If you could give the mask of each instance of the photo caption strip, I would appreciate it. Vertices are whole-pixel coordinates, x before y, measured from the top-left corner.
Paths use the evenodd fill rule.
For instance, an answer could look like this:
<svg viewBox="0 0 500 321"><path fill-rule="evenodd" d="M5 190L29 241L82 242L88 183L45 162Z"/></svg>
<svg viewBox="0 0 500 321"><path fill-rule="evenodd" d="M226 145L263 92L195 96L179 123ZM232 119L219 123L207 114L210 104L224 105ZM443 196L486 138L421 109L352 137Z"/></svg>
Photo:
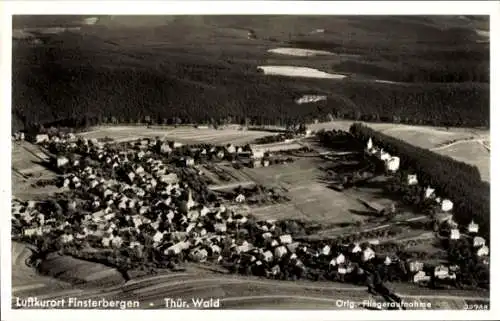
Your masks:
<svg viewBox="0 0 500 321"><path fill-rule="evenodd" d="M221 308L221 298L192 298L188 299L184 298L166 298L149 302L138 300L114 300L105 298L95 299L82 299L75 297L53 299L39 298L35 296L30 296L26 297L12 297L12 308L15 309L101 309L105 310L110 309L117 309L121 310L154 308L157 309L217 309Z"/></svg>

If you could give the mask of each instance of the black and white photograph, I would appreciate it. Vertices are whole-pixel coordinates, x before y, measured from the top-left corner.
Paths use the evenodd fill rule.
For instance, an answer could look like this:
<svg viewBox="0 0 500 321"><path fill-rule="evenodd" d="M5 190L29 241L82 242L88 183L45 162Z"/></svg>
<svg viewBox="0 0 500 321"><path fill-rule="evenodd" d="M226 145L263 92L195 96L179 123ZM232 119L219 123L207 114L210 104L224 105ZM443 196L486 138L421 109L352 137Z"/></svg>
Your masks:
<svg viewBox="0 0 500 321"><path fill-rule="evenodd" d="M69 310L84 317L87 310L157 310L167 320L170 313L188 310L310 311L327 310L327 318L340 311L363 311L365 318L384 318L384 312L404 317L410 312L453 310L474 319L470 312L490 312L491 209L490 183L495 175L490 166L490 72L493 77L490 48L491 14L417 14L412 12L377 14L335 14L335 2L331 2L331 13L259 14L177 14L151 8L150 14L120 13L118 0L115 13L98 14L82 5L72 14L42 12L12 14L9 54L9 102L3 126L9 133L3 166L12 175L4 177L2 200L5 204L2 227L2 267L2 299L12 314L21 311ZM11 276L3 267L7 258Z"/></svg>

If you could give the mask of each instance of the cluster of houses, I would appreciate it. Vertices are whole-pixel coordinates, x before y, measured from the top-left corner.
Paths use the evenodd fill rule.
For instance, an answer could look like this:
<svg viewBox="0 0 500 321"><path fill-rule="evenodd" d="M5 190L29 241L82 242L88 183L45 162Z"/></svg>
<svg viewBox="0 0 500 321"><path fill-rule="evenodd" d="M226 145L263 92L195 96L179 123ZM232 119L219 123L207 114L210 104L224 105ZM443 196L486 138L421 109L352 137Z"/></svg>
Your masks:
<svg viewBox="0 0 500 321"><path fill-rule="evenodd" d="M336 251L328 245L317 246L295 241L291 235L283 232L273 220L255 222L250 216L233 211L220 203L204 204L190 185L179 177L171 163L165 161L167 155L186 147L181 144L148 139L130 143L127 150L116 149L116 145L68 136L57 138L57 144L62 145L61 150L77 151L91 158L92 165L82 164L77 160L71 161L64 156L57 157L57 166L66 167L68 171L63 180L63 188L71 190L77 197L67 200L67 204L49 207L43 202L13 200L12 208L14 236L27 238L40 237L56 241L68 246L78 244L97 249L133 249L142 254L147 246L164 256L165 260L184 259L200 262L211 260L250 267L253 273L276 277L286 268L303 271L318 262L324 262L327 269L339 275L359 274L364 272L354 262L366 263L376 259L388 267L397 262L397 258L386 256L378 257L370 244L363 246L352 244ZM199 153L228 153L243 153L244 148L228 145L223 150L215 148L197 148ZM418 262L409 262L416 283L426 278ZM474 246L488 254L484 239L474 236ZM265 155L260 151L251 151L250 158L260 159ZM41 144L54 143L54 139L45 136L38 139ZM436 267L435 276L442 277L447 267ZM186 167L194 166L194 158L190 156L184 159ZM469 233L478 233L477 225L472 222L469 226ZM441 204L445 212L451 210L453 206L444 207L445 199ZM239 195L235 200L240 203L245 202L245 198ZM407 180L413 184L418 180L410 175ZM453 270L450 266L447 278L451 278Z"/></svg>
<svg viewBox="0 0 500 321"><path fill-rule="evenodd" d="M439 207L441 212L437 218L438 222L448 230L449 230L449 238L451 241L461 239L461 233L458 224L453 219L453 214L449 213L453 210L453 202L448 199L443 199L436 195L434 188L427 186L424 191L424 199L433 199ZM381 148L374 146L371 137L367 142L365 151L371 155L375 155L379 160L384 162L387 171L393 173L398 171L400 163L400 158L396 156L392 156ZM472 238L473 247L478 257L486 257L489 253L489 249L486 244L485 239L477 235L479 231L479 226L473 220L466 228L467 236ZM414 185L418 185L419 182L416 174L408 174L405 182L410 186ZM443 275L443 271L435 275ZM445 270L443 266L441 270Z"/></svg>

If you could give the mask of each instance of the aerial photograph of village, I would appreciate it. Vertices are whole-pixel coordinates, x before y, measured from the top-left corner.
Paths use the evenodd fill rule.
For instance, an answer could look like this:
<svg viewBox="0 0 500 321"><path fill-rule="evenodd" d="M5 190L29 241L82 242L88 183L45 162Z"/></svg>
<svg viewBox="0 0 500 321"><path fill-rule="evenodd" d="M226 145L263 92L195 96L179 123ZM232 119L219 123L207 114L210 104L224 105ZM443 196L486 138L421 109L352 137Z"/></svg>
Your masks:
<svg viewBox="0 0 500 321"><path fill-rule="evenodd" d="M490 69L489 16L455 15L404 16L264 15L16 15L12 17L12 114L11 173L12 309L272 309L357 310L490 310Z"/></svg>

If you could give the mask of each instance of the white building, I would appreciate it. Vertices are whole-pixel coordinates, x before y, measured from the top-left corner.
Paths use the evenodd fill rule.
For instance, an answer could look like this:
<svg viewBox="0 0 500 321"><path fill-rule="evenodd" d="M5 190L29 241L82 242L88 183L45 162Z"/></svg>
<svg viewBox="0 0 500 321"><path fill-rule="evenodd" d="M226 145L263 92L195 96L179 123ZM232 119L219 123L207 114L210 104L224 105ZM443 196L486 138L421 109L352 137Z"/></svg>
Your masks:
<svg viewBox="0 0 500 321"><path fill-rule="evenodd" d="M245 200L245 196L243 194L239 194L235 199L236 202L239 203L243 203Z"/></svg>
<svg viewBox="0 0 500 321"><path fill-rule="evenodd" d="M269 251L264 252L263 255L263 260L267 262L272 262L272 261L274 257L271 251L267 250Z"/></svg>
<svg viewBox="0 0 500 321"><path fill-rule="evenodd" d="M453 204L450 200L446 199L444 199L441 204L441 207L442 211L447 212L452 210L453 208Z"/></svg>
<svg viewBox="0 0 500 321"><path fill-rule="evenodd" d="M424 265L423 262L416 261L412 261L410 262L409 263L409 270L412 272L417 272L422 270Z"/></svg>
<svg viewBox="0 0 500 321"><path fill-rule="evenodd" d="M326 256L330 255L331 249L332 248L328 245L326 245L322 248L321 253Z"/></svg>
<svg viewBox="0 0 500 321"><path fill-rule="evenodd" d="M391 172L395 172L399 169L400 165L400 158L398 157L392 157L385 162L385 166L386 170Z"/></svg>
<svg viewBox="0 0 500 321"><path fill-rule="evenodd" d="M335 259L335 260L337 264L341 264L345 263L346 259L344 255L341 252Z"/></svg>
<svg viewBox="0 0 500 321"><path fill-rule="evenodd" d="M392 261L389 256L386 256L385 261L384 259L384 263L385 265L389 265L393 262Z"/></svg>
<svg viewBox="0 0 500 321"><path fill-rule="evenodd" d="M473 240L473 246L476 247L481 247L485 245L486 244L486 240L482 237L478 236L475 236Z"/></svg>
<svg viewBox="0 0 500 321"><path fill-rule="evenodd" d="M370 260L374 258L375 258L375 253L372 249L368 247L363 252L362 260L365 262Z"/></svg>
<svg viewBox="0 0 500 321"><path fill-rule="evenodd" d="M37 134L35 137L35 142L36 144L40 144L45 142L49 142L50 139L48 135L46 134Z"/></svg>
<svg viewBox="0 0 500 321"><path fill-rule="evenodd" d="M69 162L68 158L67 158L63 156L57 158L57 167L59 168L64 166L68 164Z"/></svg>
<svg viewBox="0 0 500 321"><path fill-rule="evenodd" d="M455 240L461 239L460 238L460 231L457 229L451 229L450 232L450 239Z"/></svg>
<svg viewBox="0 0 500 321"><path fill-rule="evenodd" d="M353 253L358 253L362 251L361 246L360 248L359 244L356 243L351 251Z"/></svg>
<svg viewBox="0 0 500 321"><path fill-rule="evenodd" d="M489 248L485 245L483 245L479 250L478 248L477 254L479 257L484 256L488 256L489 254Z"/></svg>
<svg viewBox="0 0 500 321"><path fill-rule="evenodd" d="M442 279L447 278L449 273L449 269L445 266L441 265L437 266L436 266L434 270L434 276L440 279Z"/></svg>
<svg viewBox="0 0 500 321"><path fill-rule="evenodd" d="M186 157L185 163L186 161L186 166L194 166L194 158L190 157Z"/></svg>
<svg viewBox="0 0 500 321"><path fill-rule="evenodd" d="M429 186L425 189L425 195L424 195L426 199L433 197L435 192L435 189L434 189Z"/></svg>
<svg viewBox="0 0 500 321"><path fill-rule="evenodd" d="M368 151L372 149L373 147L373 145L372 138L370 137L367 143L366 148Z"/></svg>
<svg viewBox="0 0 500 321"><path fill-rule="evenodd" d="M289 244L293 242L291 235L287 234L283 235L282 234L279 238L281 244Z"/></svg>
<svg viewBox="0 0 500 321"><path fill-rule="evenodd" d="M274 255L277 259L281 259L287 252L287 250L285 246L280 246L275 248Z"/></svg>
<svg viewBox="0 0 500 321"><path fill-rule="evenodd" d="M470 224L468 226L468 232L471 233L478 233L479 228L478 224L474 223L473 219Z"/></svg>
<svg viewBox="0 0 500 321"><path fill-rule="evenodd" d="M414 275L413 280L414 283L426 282L430 281L430 276L426 275L427 274L423 271L419 271Z"/></svg>
<svg viewBox="0 0 500 321"><path fill-rule="evenodd" d="M407 184L411 186L412 185L417 185L418 183L417 175L415 174L411 175L408 175L407 178Z"/></svg>

